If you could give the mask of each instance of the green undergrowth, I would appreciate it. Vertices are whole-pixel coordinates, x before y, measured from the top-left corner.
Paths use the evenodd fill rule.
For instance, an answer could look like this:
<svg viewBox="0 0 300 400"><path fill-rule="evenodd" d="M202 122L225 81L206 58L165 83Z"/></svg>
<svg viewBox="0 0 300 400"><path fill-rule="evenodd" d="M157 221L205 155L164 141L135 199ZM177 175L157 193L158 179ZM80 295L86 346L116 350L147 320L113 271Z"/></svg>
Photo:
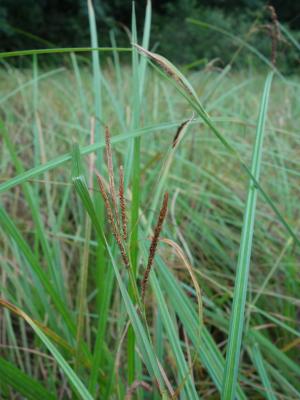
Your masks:
<svg viewBox="0 0 300 400"><path fill-rule="evenodd" d="M59 69L39 69L39 55L32 53L32 69L20 70L10 66L8 59L3 59L0 74L1 157L0 262L1 267L0 372L0 397L4 399L93 399L158 399L162 398L199 399L300 399L299 373L299 255L299 185L300 173L299 150L299 100L300 82L298 77L283 77L274 67L258 73L254 68L237 72L229 66L221 70L210 63L184 76L171 64L132 46L132 65L121 64L115 40L112 36L111 56L101 62L102 51L93 51L93 62L88 67L74 51ZM119 184L119 165L124 167L128 239L123 243L129 258L129 268L124 266L95 177L97 171L109 182L105 151L105 125L110 129L116 188ZM143 304L141 283L145 271L151 239L165 192L169 194L168 214L162 230ZM143 35L137 35L133 12L132 40L147 49L149 45L151 10L148 6ZM99 47L90 4L91 48ZM179 138L174 147L174 137L180 126Z"/></svg>

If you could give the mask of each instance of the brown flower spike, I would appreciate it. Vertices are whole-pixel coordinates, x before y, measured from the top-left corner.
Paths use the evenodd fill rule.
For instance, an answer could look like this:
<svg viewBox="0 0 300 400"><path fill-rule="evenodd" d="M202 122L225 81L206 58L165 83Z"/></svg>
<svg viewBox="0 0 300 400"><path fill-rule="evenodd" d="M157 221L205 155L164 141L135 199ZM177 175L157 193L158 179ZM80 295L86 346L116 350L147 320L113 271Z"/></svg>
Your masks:
<svg viewBox="0 0 300 400"><path fill-rule="evenodd" d="M108 219L112 229L113 234L115 238L121 253L122 257L124 263L126 268L129 268L129 262L128 257L125 250L118 227L115 222L112 209L106 192L105 189L103 181L100 175L98 174L97 173L97 177L100 190L101 193L104 201L105 207L107 211Z"/></svg>
<svg viewBox="0 0 300 400"><path fill-rule="evenodd" d="M148 261L146 269L143 277L142 284L142 301L144 301L149 275L151 271L151 267L152 267L158 243L159 236L167 213L168 203L168 193L165 193L162 206L160 212L159 216L154 232L150 247Z"/></svg>
<svg viewBox="0 0 300 400"><path fill-rule="evenodd" d="M124 193L124 177L123 166L120 166L119 171L119 180L120 178L119 187L119 196L121 212L122 227L123 233L123 238L125 242L127 239L127 228L126 209Z"/></svg>
<svg viewBox="0 0 300 400"><path fill-rule="evenodd" d="M115 187L114 180L113 162L109 128L107 126L105 130L106 152L107 166L109 177L109 191L112 204L110 203L108 195L105 189L105 186L102 177L96 173L100 191L104 202L108 217L108 220L120 251L125 267L129 269L129 261L122 239L120 232L120 226L119 217ZM124 232L127 232L126 223L126 212L125 208L124 191L124 183L123 172L120 168L120 203L123 227L123 235L123 239L126 240L126 235L124 235Z"/></svg>

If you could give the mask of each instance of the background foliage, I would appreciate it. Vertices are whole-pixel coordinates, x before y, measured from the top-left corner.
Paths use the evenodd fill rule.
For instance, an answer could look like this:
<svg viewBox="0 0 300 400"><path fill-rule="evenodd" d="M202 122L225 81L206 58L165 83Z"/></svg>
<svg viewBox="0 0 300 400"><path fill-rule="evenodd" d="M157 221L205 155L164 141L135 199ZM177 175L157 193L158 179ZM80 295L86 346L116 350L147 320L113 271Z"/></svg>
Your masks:
<svg viewBox="0 0 300 400"><path fill-rule="evenodd" d="M9 49L28 48L27 57L0 53L0 120L1 160L0 195L0 399L131 399L135 389L139 399L166 399L168 394L181 400L216 399L300 399L299 306L300 279L298 275L299 245L299 137L299 76L283 74L283 70L293 71L299 64L294 48L300 50L297 38L297 10L285 2L287 13L282 14L278 5L281 36L277 69L270 62L271 45L270 34L270 10L261 2L213 2L179 1L154 3L154 32L152 28L150 0L144 20L144 1L138 1L138 32L134 12L130 23L129 2L96 2L97 30L91 0L87 16L86 2L23 2L1 2L3 44ZM93 182L97 170L108 183L112 199L114 179L117 188L119 165L124 167L128 236L118 239L118 206L113 213L105 189ZM143 44L142 55L133 45L125 64L116 49L104 60L102 51L82 54L67 50L59 55L57 49L41 51L56 53L56 57L42 55L31 47L90 46L97 47L97 32L102 46L116 39L118 45ZM162 221L160 206L164 192L170 195L168 214L163 226L146 293L144 283L149 271L148 249L153 257L151 236L157 220ZM104 155L104 124L109 126L113 140ZM147 51L151 47L169 57L169 62ZM147 64L145 53L154 61ZM170 61L180 64L179 70Z"/></svg>
<svg viewBox="0 0 300 400"><path fill-rule="evenodd" d="M151 39L152 46L158 47L160 53L180 64L194 62L195 58L204 61L218 58L219 65L223 66L229 62L237 47L228 37L207 29L200 30L187 22L186 18L191 17L219 27L240 37L247 37L247 41L255 44L257 49L267 57L270 57L271 46L270 39L266 26L270 21L270 14L266 8L267 2L260 0L212 0L186 0L164 1L153 0L153 10L154 14ZM0 6L0 41L4 51L23 49L28 48L76 46L89 46L89 30L86 0L2 0ZM128 29L131 17L131 1L118 0L106 1L95 0L94 4L101 45L110 45L110 33L114 32L118 45L128 45ZM294 38L300 38L300 5L298 1L283 1L272 1L280 22L293 31ZM299 67L299 58L296 52L284 39L279 42L279 66L286 72L293 71ZM136 5L137 21L142 21L145 7L145 1L138 1ZM240 57L238 65L250 63L249 57Z"/></svg>

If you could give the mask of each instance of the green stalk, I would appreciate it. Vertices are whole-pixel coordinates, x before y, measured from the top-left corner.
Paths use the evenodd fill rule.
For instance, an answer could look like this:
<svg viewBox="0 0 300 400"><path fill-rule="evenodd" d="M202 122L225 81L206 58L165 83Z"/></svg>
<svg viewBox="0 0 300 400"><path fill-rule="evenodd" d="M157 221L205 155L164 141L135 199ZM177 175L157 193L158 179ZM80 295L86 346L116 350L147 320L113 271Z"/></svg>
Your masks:
<svg viewBox="0 0 300 400"><path fill-rule="evenodd" d="M140 193L140 138L136 137L133 141L133 154L132 177L132 196L131 219L130 257L130 263L131 273L134 280L136 279L138 258L138 219L139 213ZM132 126L134 130L139 125L140 110L139 85L138 53L134 47L132 51L133 87L133 115ZM128 384L131 385L135 379L135 335L132 326L130 325L128 330L127 339L128 371ZM135 9L134 2L132 8L132 40L134 43L137 39ZM127 290L133 303L135 302L134 289L130 281Z"/></svg>
<svg viewBox="0 0 300 400"><path fill-rule="evenodd" d="M223 386L221 395L223 400L234 400L236 395L236 388L242 340L242 336L244 328L244 319L248 282L252 243L254 228L257 193L257 188L252 179L249 182L248 196L244 214L244 218L236 276L234 294L231 317L225 369L223 379ZM263 141L265 123L269 96L273 74L271 72L267 77L262 98L259 117L257 126L256 139L253 152L251 171L257 182L259 180Z"/></svg>
<svg viewBox="0 0 300 400"><path fill-rule="evenodd" d="M252 357L254 365L255 365L257 370L259 374L264 387L265 393L266 398L269 400L276 400L277 398L274 393L270 379L266 370L264 361L261 352L257 343L255 343L251 349L250 353Z"/></svg>
<svg viewBox="0 0 300 400"><path fill-rule="evenodd" d="M136 297L135 293L136 285L132 281L136 281L138 266L138 245L139 235L138 226L140 199L140 183L141 179L140 156L141 137L136 137L133 141L133 153L132 176L132 196L131 219L130 259L131 263L131 282L129 285L128 290L131 300L135 303ZM139 61L138 53L136 48L132 48L132 55L133 81L133 111L132 128L137 130L139 123L145 82L147 61L144 57ZM130 325L128 332L128 383L131 384L135 378L135 336L132 328ZM144 25L143 40L143 45L146 49L149 45L151 24L151 2L147 0L147 5ZM132 42L137 43L137 31L136 24L135 7L133 2L132 11Z"/></svg>
<svg viewBox="0 0 300 400"><path fill-rule="evenodd" d="M108 294L106 290L105 279L106 258L105 249L102 241L99 241L98 244L96 256L96 278L97 296L96 301L98 316L98 322L97 326L95 346L94 345L92 367L88 386L91 393L95 398L96 395L97 383L99 375L99 371L101 360L101 352L103 351L104 335L107 320L103 312L107 301ZM101 129L100 122L102 118L102 85L101 81L102 77L101 69L100 65L99 52L93 50L92 54L93 72L94 106L94 111L96 119L95 124L95 140L96 142L101 140ZM88 0L88 9L90 30L91 42L91 47L98 48L98 37L97 32L96 19L92 0ZM104 214L104 206L99 193L95 195L95 203L102 229L103 228ZM102 152L98 152L95 165L99 171L102 166L102 161L103 157Z"/></svg>
<svg viewBox="0 0 300 400"><path fill-rule="evenodd" d="M138 243L139 237L138 230L140 198L140 181L141 177L140 158L140 151L141 139L139 136L133 139L133 153L132 176L132 196L131 219L130 257L131 265L130 281L128 289L131 300L135 303L136 299L136 280L138 268ZM137 129L139 124L145 82L146 70L146 64L147 60L142 58L139 63L139 59L137 49L133 47L132 52L133 84L133 110L132 129ZM135 378L135 338L132 326L130 326L128 332L127 353L128 351L128 383L131 384ZM149 45L151 24L151 2L147 0L147 5L144 25L143 40L143 46L147 49ZM132 42L137 43L137 34L135 10L135 6L133 2L132 11ZM128 172L130 171L131 159L127 164Z"/></svg>
<svg viewBox="0 0 300 400"><path fill-rule="evenodd" d="M129 52L133 50L130 48L125 48L117 47L119 48L107 47L102 47L94 46L90 47L79 47L65 48L43 49L23 50L7 52L0 52L0 59L4 58L8 58L20 56L47 54L72 53L85 52L91 52L89 51L98 52L110 52L114 51L123 52Z"/></svg>
<svg viewBox="0 0 300 400"><path fill-rule="evenodd" d="M131 264L132 271L131 269L134 281L136 279L138 263L138 219L139 215L140 193L140 138L136 138L134 141L133 171L132 190L131 226L132 228L131 232L130 253ZM134 331L130 325L128 332L128 383L130 384L134 382L135 376L135 340ZM134 292L134 288L130 282L128 290L131 300L134 301L135 297Z"/></svg>
<svg viewBox="0 0 300 400"><path fill-rule="evenodd" d="M71 160L71 152L68 152L51 160L20 173L17 175L1 183L0 184L0 194L6 192L14 187L32 179L46 172L57 168L63 165L67 162ZM179 125L175 123L169 123L165 124L161 124L153 125L143 128L132 130L124 134L115 135L111 140L111 144L121 143L143 135L149 136L159 131L167 130L171 128L173 129ZM101 141L91 145L84 146L79 149L81 155L86 155L96 151L105 147L105 143L102 138ZM0 119L0 129L6 129L4 123Z"/></svg>
<svg viewBox="0 0 300 400"><path fill-rule="evenodd" d="M76 373L79 368L81 349L80 345L83 333L84 323L84 314L86 310L86 294L88 274L89 256L89 246L91 235L91 222L89 218L87 218L85 224L85 240L84 244L82 262L82 266L80 271L79 286L78 290L79 294L78 299L78 315L77 322L76 345L75 370Z"/></svg>
<svg viewBox="0 0 300 400"><path fill-rule="evenodd" d="M46 400L54 400L58 397L53 393L49 392L42 384L35 379L29 376L22 371L13 364L1 357L0 358L0 371L2 384L5 384L15 389L19 394L23 395L27 399L34 400L39 398ZM8 398L4 394L1 389L1 392L4 398Z"/></svg>

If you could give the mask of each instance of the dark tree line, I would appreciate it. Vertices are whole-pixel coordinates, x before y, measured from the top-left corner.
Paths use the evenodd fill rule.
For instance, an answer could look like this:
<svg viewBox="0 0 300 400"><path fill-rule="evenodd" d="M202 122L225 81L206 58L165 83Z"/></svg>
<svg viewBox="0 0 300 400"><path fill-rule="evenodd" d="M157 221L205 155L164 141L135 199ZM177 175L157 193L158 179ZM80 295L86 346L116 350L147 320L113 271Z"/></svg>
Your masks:
<svg viewBox="0 0 300 400"><path fill-rule="evenodd" d="M222 60L225 64L228 60L225 50L229 53L233 48L233 44L229 40L211 31L200 30L186 22L186 18L191 17L216 25L236 35L246 35L254 21L263 27L271 21L266 6L268 2L260 0L152 0L153 13L152 44L158 46L161 52L179 63L187 63L199 59L210 59L222 55ZM0 0L0 35L1 51L46 47L83 46L89 46L89 34L87 0ZM124 27L130 28L132 2L129 0L93 0L97 20L100 40L103 46L110 45L110 39L109 32L113 31L119 45L128 45L128 39ZM300 29L300 2L293 0L272 0L272 4L275 8L280 22L285 24L298 38ZM266 33L262 30L253 36L253 41L259 43L260 49L263 53L268 53L269 40ZM136 11L138 23L142 29L146 0L137 0L136 5ZM289 65L297 65L297 55L287 56L285 52L283 58L288 59Z"/></svg>

